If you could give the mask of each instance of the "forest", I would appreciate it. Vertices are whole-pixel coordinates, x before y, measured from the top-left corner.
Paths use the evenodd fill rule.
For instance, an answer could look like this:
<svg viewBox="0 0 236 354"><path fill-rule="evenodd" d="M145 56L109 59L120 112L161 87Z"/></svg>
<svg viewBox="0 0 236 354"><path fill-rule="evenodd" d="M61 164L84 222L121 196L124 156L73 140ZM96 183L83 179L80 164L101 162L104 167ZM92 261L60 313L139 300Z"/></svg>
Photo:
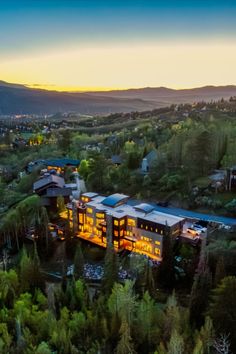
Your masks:
<svg viewBox="0 0 236 354"><path fill-rule="evenodd" d="M97 117L98 122L92 131L84 131L83 122L29 122L7 128L0 138L1 151L0 164L0 191L1 195L0 214L0 234L2 248L4 237L11 238L15 263L5 267L0 272L0 353L35 353L39 354L56 353L113 353L123 354L136 353L175 354L224 354L236 352L236 303L235 299L236 283L236 233L220 229L208 234L207 240L197 247L172 241L167 232L164 239L163 261L158 267L144 257L134 260L127 260L129 268L136 269L135 276L122 282L118 276L119 267L124 260L109 247L104 258L104 277L96 287L84 278L84 264L86 256L86 246L68 236L64 242L65 254L68 248L73 250L74 274L68 278L64 265L62 282L52 282L45 278L41 264L47 257L51 247L47 232L48 221L58 216L45 209L33 193L32 186L39 175L38 169L29 174L26 169L29 162L39 159L66 157L81 159L79 172L89 190L105 194L115 192L126 193L134 198L154 201L167 200L171 203L191 209L235 216L236 208L236 196L234 191L226 191L223 185L218 190L209 184L209 175L216 169L227 170L236 164L236 129L235 112L228 109L230 103L219 102L219 109L210 106L205 110L195 110L186 105L179 108L173 107L167 111L129 114L129 118L136 126L131 125L116 127L125 116L117 114L110 117L109 128L104 130L104 123L109 117ZM34 226L42 237L44 243L34 242L33 248L24 243L24 235L29 224ZM146 175L140 172L142 160L152 150L156 150L157 158ZM13 145L27 126L34 132L33 144ZM184 277L176 277L176 266L184 270ZM121 158L121 164L112 163L113 154ZM69 168L65 173L65 181L71 181L71 172ZM176 257L181 257L181 265L176 263ZM45 125L49 128L47 133L42 132Z"/></svg>

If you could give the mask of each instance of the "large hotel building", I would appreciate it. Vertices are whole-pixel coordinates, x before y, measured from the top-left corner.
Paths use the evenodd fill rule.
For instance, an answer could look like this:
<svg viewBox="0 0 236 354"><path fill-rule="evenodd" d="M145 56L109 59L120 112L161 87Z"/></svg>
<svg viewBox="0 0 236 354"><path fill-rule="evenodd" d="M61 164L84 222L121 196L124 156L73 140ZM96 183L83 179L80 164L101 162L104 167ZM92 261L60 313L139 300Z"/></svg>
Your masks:
<svg viewBox="0 0 236 354"><path fill-rule="evenodd" d="M183 228L184 218L179 217L156 211L153 205L142 203L133 206L128 196L121 194L114 194L107 197L102 196L95 193L85 193L81 195L80 200L73 204L68 204L68 208L69 218L77 236L105 248L109 242L112 243L117 251L127 250L146 255L155 260L161 260L162 256L163 238L168 231L173 237L180 235Z"/></svg>

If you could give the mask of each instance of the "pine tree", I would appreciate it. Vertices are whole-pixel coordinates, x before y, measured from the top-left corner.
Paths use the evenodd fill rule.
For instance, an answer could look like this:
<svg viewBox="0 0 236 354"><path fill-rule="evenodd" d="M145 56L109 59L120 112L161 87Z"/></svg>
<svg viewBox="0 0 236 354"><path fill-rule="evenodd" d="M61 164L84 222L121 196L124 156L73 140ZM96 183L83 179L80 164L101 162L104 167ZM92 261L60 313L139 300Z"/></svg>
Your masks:
<svg viewBox="0 0 236 354"><path fill-rule="evenodd" d="M158 277L160 281L163 286L169 289L173 289L175 284L174 263L173 242L170 232L166 227L165 233L163 237L163 244L162 261L159 267L159 275Z"/></svg>
<svg viewBox="0 0 236 354"><path fill-rule="evenodd" d="M19 276L20 284L22 292L29 291L30 287L31 270L32 266L32 262L30 258L27 253L26 248L23 246L20 257L19 270Z"/></svg>
<svg viewBox="0 0 236 354"><path fill-rule="evenodd" d="M226 276L225 267L224 257L222 256L221 255L218 259L216 266L215 277L214 282L216 287L219 283L220 283L222 279Z"/></svg>
<svg viewBox="0 0 236 354"><path fill-rule="evenodd" d="M83 278L84 270L84 258L82 250L81 243L82 242L78 241L74 258L74 275L75 279Z"/></svg>
<svg viewBox="0 0 236 354"><path fill-rule="evenodd" d="M103 290L105 294L110 294L114 284L118 279L118 262L117 255L113 247L113 245L108 245L106 252L105 258L104 271L104 275L102 283Z"/></svg>
<svg viewBox="0 0 236 354"><path fill-rule="evenodd" d="M202 325L204 320L204 313L206 309L208 303L209 293L211 289L212 280L210 272L208 267L208 263L207 256L205 252L205 243L202 243L202 247L199 262L197 271L195 276L193 285L191 290L190 305L189 312L190 310L190 322L194 324L198 327Z"/></svg>
<svg viewBox="0 0 236 354"><path fill-rule="evenodd" d="M123 321L121 325L120 332L120 339L118 343L117 347L115 351L116 354L132 354L136 353L134 349L134 347L131 336L130 332L130 328L127 322L125 321Z"/></svg>
<svg viewBox="0 0 236 354"><path fill-rule="evenodd" d="M184 348L184 341L181 335L174 329L172 333L168 347L168 354L183 354L185 353Z"/></svg>
<svg viewBox="0 0 236 354"><path fill-rule="evenodd" d="M45 284L41 271L40 266L40 262L38 254L37 249L36 243L34 241L34 252L33 257L31 262L32 264L31 276L30 283L31 289L34 290L38 288L39 289L44 290L45 286Z"/></svg>

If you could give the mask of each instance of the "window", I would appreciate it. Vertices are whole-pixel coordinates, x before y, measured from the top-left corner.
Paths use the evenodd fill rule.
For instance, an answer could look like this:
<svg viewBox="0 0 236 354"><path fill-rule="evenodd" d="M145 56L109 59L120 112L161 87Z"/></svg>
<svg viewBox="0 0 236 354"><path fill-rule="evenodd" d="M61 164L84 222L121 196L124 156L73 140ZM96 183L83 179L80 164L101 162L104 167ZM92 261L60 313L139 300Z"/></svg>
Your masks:
<svg viewBox="0 0 236 354"><path fill-rule="evenodd" d="M160 245L160 241L155 241L156 246L157 245Z"/></svg>
<svg viewBox="0 0 236 354"><path fill-rule="evenodd" d="M124 230L121 230L120 232L120 236L123 236L124 234Z"/></svg>
<svg viewBox="0 0 236 354"><path fill-rule="evenodd" d="M146 226L146 230L148 230L148 226Z"/></svg>
<svg viewBox="0 0 236 354"><path fill-rule="evenodd" d="M91 208L87 208L87 213L92 214L93 213L93 209Z"/></svg>
<svg viewBox="0 0 236 354"><path fill-rule="evenodd" d="M114 225L116 226L120 225L119 224L118 220L114 220Z"/></svg>
<svg viewBox="0 0 236 354"><path fill-rule="evenodd" d="M83 224L84 222L84 218L83 214L79 214L79 223Z"/></svg>
<svg viewBox="0 0 236 354"><path fill-rule="evenodd" d="M155 253L156 255L160 255L160 249L159 248L155 248Z"/></svg>
<svg viewBox="0 0 236 354"><path fill-rule="evenodd" d="M130 219L129 217L128 222L128 226L133 226L134 228L135 224L135 220L134 219Z"/></svg>
<svg viewBox="0 0 236 354"><path fill-rule="evenodd" d="M123 218L121 221L120 219L120 226L124 225L125 221Z"/></svg>
<svg viewBox="0 0 236 354"><path fill-rule="evenodd" d="M114 232L114 236L118 237L118 231L115 230Z"/></svg>
<svg viewBox="0 0 236 354"><path fill-rule="evenodd" d="M91 225L93 225L93 218L89 217L87 217L87 223Z"/></svg>
<svg viewBox="0 0 236 354"><path fill-rule="evenodd" d="M143 224L141 224L141 228L143 228Z"/></svg>
<svg viewBox="0 0 236 354"><path fill-rule="evenodd" d="M158 229L156 228L155 232L158 233Z"/></svg>
<svg viewBox="0 0 236 354"><path fill-rule="evenodd" d="M104 214L102 213L96 213L96 217L100 219L103 219L104 218Z"/></svg>

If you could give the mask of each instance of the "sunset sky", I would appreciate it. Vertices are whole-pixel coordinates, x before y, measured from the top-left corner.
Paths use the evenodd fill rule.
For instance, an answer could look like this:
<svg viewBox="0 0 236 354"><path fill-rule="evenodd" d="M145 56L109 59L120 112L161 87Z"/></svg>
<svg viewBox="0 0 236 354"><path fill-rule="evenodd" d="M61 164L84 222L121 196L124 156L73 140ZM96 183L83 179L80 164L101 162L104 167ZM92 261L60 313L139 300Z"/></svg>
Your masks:
<svg viewBox="0 0 236 354"><path fill-rule="evenodd" d="M19 0L0 0L0 80L31 85L35 87L63 90L88 90L156 86L165 86L173 88L185 88L208 85L217 85L236 84L236 1L201 0L195 1L171 0L118 0L33 0L29 1Z"/></svg>

